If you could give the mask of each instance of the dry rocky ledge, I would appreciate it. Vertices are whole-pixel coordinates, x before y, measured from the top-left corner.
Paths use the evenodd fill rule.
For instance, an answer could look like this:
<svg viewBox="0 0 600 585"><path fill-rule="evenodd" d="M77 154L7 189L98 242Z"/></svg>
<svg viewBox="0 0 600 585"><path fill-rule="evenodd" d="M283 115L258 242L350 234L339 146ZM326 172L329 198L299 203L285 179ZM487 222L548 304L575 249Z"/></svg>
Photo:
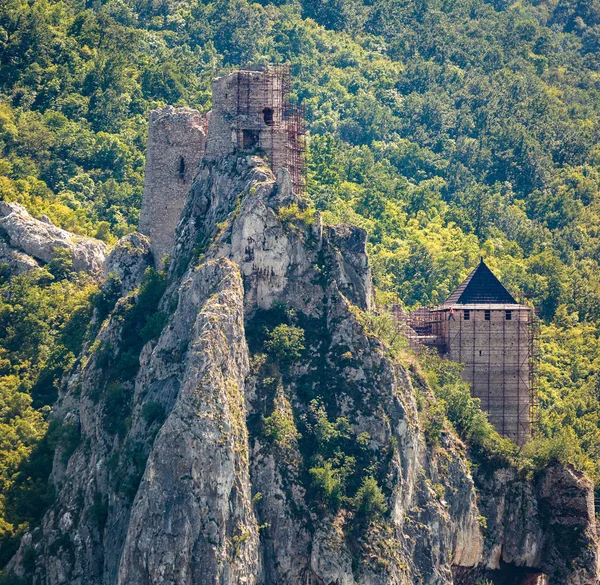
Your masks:
<svg viewBox="0 0 600 585"><path fill-rule="evenodd" d="M75 235L52 224L49 219L42 221L34 218L18 203L0 201L0 263L7 263L11 274L19 274L37 268L42 264L51 262L59 249L69 250L72 260L73 270L86 272L95 275L102 274L108 249L105 243L95 239Z"/></svg>

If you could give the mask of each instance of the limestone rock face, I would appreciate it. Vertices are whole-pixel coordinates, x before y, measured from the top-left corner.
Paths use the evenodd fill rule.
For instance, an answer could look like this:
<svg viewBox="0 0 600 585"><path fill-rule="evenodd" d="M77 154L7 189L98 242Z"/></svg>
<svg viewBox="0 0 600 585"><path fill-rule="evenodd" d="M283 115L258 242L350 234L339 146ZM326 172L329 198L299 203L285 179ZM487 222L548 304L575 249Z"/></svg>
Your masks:
<svg viewBox="0 0 600 585"><path fill-rule="evenodd" d="M251 503L244 401L244 380L249 365L243 325L243 288L239 272L232 262L222 259L203 264L188 280L180 298L181 308L159 342L149 365L156 360L161 349L171 347L183 321L192 328L182 382L175 405L155 438L132 509L118 574L118 583L254 583L257 572L258 531Z"/></svg>
<svg viewBox="0 0 600 585"><path fill-rule="evenodd" d="M53 225L47 221L41 221L32 217L20 204L0 201L0 234L4 234L8 244L15 252L10 252L18 267L20 262L21 271L28 265L33 266L37 260L46 263L51 261L58 249L67 249L72 257L74 271L82 271L97 275L101 274L107 252L107 246L103 242L90 238L77 236ZM25 261L23 254L33 258Z"/></svg>
<svg viewBox="0 0 600 585"><path fill-rule="evenodd" d="M332 250L336 260L331 263L331 268L334 272L334 277L342 293L360 307L367 310L371 308L373 294L370 271L366 251L367 234L365 230L356 226L344 225L328 226L326 242Z"/></svg>
<svg viewBox="0 0 600 585"><path fill-rule="evenodd" d="M560 466L553 466L543 471L537 483L537 493L540 504L539 512L543 519L546 530L546 541L543 548L541 565L547 572L551 570L554 575L562 575L566 582L580 584L591 582L598 577L599 568L597 551L591 545L596 537L594 532L595 520L593 485L584 475L570 467Z"/></svg>
<svg viewBox="0 0 600 585"><path fill-rule="evenodd" d="M590 481L570 466L554 465L542 471L531 481L519 476L514 470L499 469L492 473L476 473L476 483L480 497L480 511L487 521L485 547L482 564L472 573L482 580L486 578L492 579L501 572L503 567L513 567L513 574L518 574L524 584L562 583L576 585L598 582L598 554L595 530L593 487Z"/></svg>
<svg viewBox="0 0 600 585"><path fill-rule="evenodd" d="M328 269L336 270L344 280L339 283L352 302L363 308L370 306L372 293L371 275L366 254L366 234L361 228L339 227L335 237L324 240L323 227L320 217L311 218L302 230L295 227L300 221L291 211L296 208L299 215L306 206L291 190L288 171L281 170L275 183L270 169L258 157L238 158L232 157L206 162L200 167L179 225L175 257L176 265L180 267L201 250L206 249L206 257L229 256L240 268L244 279L246 292L244 300L247 312L259 307L266 309L279 301L300 308L307 314L319 314L323 295L315 268L319 262L319 254L323 253L327 263L321 270ZM344 256L341 251L353 247L351 254ZM217 245L210 247L209 243L217 236ZM218 229L225 222L227 227Z"/></svg>
<svg viewBox="0 0 600 585"><path fill-rule="evenodd" d="M18 275L40 267L37 261L33 258L11 247L6 243L0 240L0 265L6 264L9 275Z"/></svg>
<svg viewBox="0 0 600 585"><path fill-rule="evenodd" d="M418 374L396 363L369 329L359 308L368 309L373 297L364 231L350 226L325 226L291 190L284 171L276 179L260 158L231 158L202 162L181 217L166 286L150 330L145 307L152 295L140 284L147 261L147 240L134 235L118 245L105 270L116 273L123 284L122 295L67 379L56 408L56 419L80 427L82 441L72 454L57 453L52 476L58 497L38 529L26 535L10 567L39 585L159 585L415 585L477 585L483 578L519 584L590 585L597 583L597 547L590 482L567 468L554 466L531 481L508 469L472 476L463 445L451 431L443 432L439 447L427 446L420 428L416 394L429 392ZM362 445L356 455L377 479L388 511L366 525L349 502L337 507L324 505L315 497L309 469L318 462L305 435L320 403L332 421L343 416L346 433ZM266 323L275 318L290 319L305 331L304 350L294 363L268 366L261 338ZM265 421L276 414L299 432L269 433ZM133 316L144 321L142 344L132 334Z"/></svg>
<svg viewBox="0 0 600 585"><path fill-rule="evenodd" d="M153 265L153 260L150 247L150 242L148 237L138 233L134 233L123 237L117 243L107 258L104 267L104 273L105 279L111 275L116 276L120 282L121 294L124 295L133 290L142 280L145 272L147 268Z"/></svg>

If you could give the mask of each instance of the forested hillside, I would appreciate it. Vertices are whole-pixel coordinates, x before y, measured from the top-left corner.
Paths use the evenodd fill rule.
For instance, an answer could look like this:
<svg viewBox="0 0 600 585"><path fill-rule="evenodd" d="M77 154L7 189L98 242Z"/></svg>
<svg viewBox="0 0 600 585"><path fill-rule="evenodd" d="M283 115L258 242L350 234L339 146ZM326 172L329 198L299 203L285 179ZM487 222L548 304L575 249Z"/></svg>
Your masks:
<svg viewBox="0 0 600 585"><path fill-rule="evenodd" d="M210 81L215 74L247 62L290 62L293 79L293 98L306 107L309 136L308 193L328 222L349 221L369 231L371 260L381 305L400 299L409 308L439 303L464 278L482 254L515 295L539 307L542 320L540 435L555 438L539 445L538 456L575 460L598 480L600 473L600 138L600 4L589 1L490 3L479 0L336 0L251 4L245 0L180 0L39 1L7 0L0 8L0 198L21 203L35 216L45 214L60 227L111 242L136 228L142 192L147 115L156 106L171 104L210 109ZM75 360L92 305L103 300L93 285L76 275L59 258L41 272L8 280L1 272L0 321L0 494L13 494L0 502L0 536L18 531L19 524L35 517L46 498L47 454L61 429L49 434L38 448L62 372ZM18 497L36 488L38 497ZM30 465L20 467L34 451Z"/></svg>

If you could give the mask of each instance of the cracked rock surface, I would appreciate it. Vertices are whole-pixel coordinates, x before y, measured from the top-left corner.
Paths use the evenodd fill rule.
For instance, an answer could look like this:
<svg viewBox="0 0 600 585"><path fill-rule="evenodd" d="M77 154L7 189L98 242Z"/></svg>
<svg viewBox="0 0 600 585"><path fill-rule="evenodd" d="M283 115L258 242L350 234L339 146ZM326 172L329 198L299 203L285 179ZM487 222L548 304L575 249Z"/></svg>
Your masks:
<svg viewBox="0 0 600 585"><path fill-rule="evenodd" d="M371 307L373 294L364 230L351 226L325 226L291 190L289 176L282 170L276 179L260 158L231 158L201 163L178 227L175 249L157 311L160 328L135 351L131 349L128 318L147 297L142 280L149 261L147 239L135 235L117 245L106 270L119 276L121 298L95 333L63 386L54 418L80 428L81 442L70 454L57 450L52 477L58 497L39 528L27 534L9 567L40 585L214 585L451 585L477 585L483 578L518 584L589 585L597 583L598 555L591 483L569 468L555 465L531 480L510 469L472 475L464 446L452 432L445 433L440 448L427 448L419 424L413 374L390 358L383 344L367 330L360 315ZM317 392L324 397L330 417L346 417L351 436L368 437L367 453L382 487L388 511L366 530L358 525L350 506L334 511L316 506L308 477L307 445L300 433L292 433L283 445L267 439L263 419L275 410L299 424L310 415L310 396ZM305 352L274 382L259 374L260 353L254 348L262 319L278 311L294 317L305 332ZM127 364L128 378L106 364Z"/></svg>
<svg viewBox="0 0 600 585"><path fill-rule="evenodd" d="M0 263L5 261L14 275L39 267L39 263L48 263L52 261L57 251L63 249L69 251L73 265L73 270L98 275L102 273L108 249L105 243L95 239L76 235L53 225L46 217L44 222L33 218L24 207L17 203L0 201Z"/></svg>

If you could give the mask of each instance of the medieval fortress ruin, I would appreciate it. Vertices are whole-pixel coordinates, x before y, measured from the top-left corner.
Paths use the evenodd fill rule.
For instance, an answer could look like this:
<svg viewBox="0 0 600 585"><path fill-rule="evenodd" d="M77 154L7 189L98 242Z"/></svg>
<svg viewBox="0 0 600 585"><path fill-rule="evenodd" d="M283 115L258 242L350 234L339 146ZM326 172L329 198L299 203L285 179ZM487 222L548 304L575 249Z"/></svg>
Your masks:
<svg viewBox="0 0 600 585"><path fill-rule="evenodd" d="M140 220L139 231L149 236L155 261L159 266L174 246L175 231L198 165L204 159L215 159L233 153L258 153L267 160L274 173L283 167L289 171L295 192L299 192L303 185L304 145L305 129L303 111L290 102L290 75L288 66L264 65L240 70L212 80L212 110L206 114L190 108L176 108L169 106L150 113L144 192Z"/></svg>
<svg viewBox="0 0 600 585"><path fill-rule="evenodd" d="M150 113L144 193L139 230L150 237L155 262L159 267L174 247L176 229L199 163L235 153L258 154L266 159L274 173L283 168L288 169L295 193L303 189L304 146L305 130L303 112L290 102L290 75L287 66L266 65L243 69L214 79L212 83L212 110L205 115L191 108L166 107ZM463 379L470 384L472 395L479 398L492 423L501 434L522 445L530 438L535 409L535 315L530 307L517 303L482 261L455 292L439 308L421 309L411 315L396 311L397 322L415 348L432 347L443 357L463 364Z"/></svg>
<svg viewBox="0 0 600 585"><path fill-rule="evenodd" d="M173 249L175 236L175 229L178 223L193 180L196 168L204 156L206 145L206 118L196 110L189 108L177 108L169 107L151 112L149 122L144 191L138 231L149 236L153 254L157 264Z"/></svg>

